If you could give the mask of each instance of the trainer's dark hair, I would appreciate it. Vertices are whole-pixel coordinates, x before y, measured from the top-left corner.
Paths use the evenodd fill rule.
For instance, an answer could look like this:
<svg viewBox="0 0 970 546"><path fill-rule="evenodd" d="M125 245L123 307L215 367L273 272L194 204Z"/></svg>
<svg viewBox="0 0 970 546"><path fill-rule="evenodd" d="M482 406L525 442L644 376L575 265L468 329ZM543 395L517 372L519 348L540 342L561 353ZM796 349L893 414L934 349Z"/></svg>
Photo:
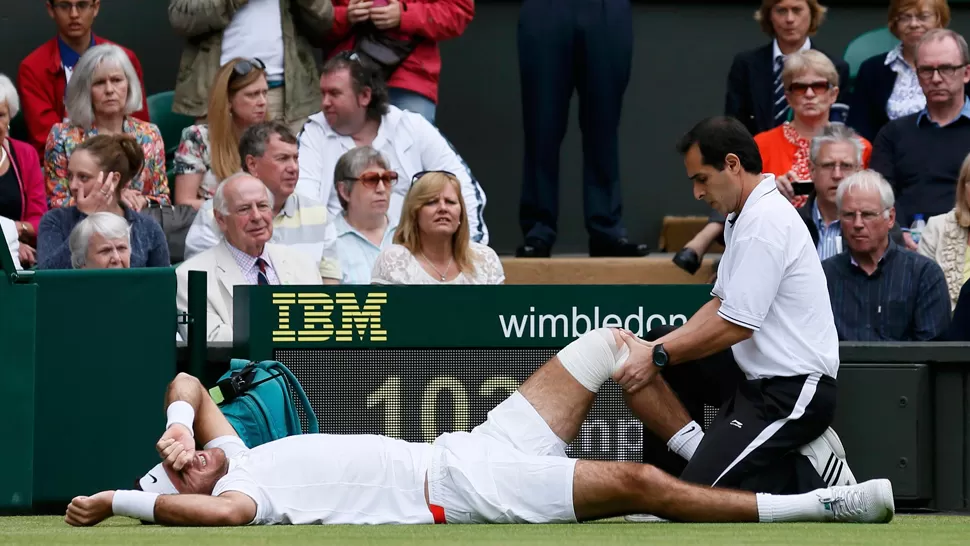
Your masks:
<svg viewBox="0 0 970 546"><path fill-rule="evenodd" d="M387 87L380 70L375 63L355 52L344 51L327 60L321 68L321 74L325 75L330 74L338 70L347 69L350 75L355 93L360 94L364 88L371 88L371 99L367 109L367 115L368 119L378 120L387 113L390 101Z"/></svg>
<svg viewBox="0 0 970 546"><path fill-rule="evenodd" d="M703 163L711 166L718 170L724 170L726 155L732 153L739 158L742 168L747 172L754 174L761 174L763 166L760 152L756 143L751 135L743 124L735 118L723 116L716 116L704 120L700 122L681 138L677 145L678 152L683 156L696 142L700 151Z"/></svg>

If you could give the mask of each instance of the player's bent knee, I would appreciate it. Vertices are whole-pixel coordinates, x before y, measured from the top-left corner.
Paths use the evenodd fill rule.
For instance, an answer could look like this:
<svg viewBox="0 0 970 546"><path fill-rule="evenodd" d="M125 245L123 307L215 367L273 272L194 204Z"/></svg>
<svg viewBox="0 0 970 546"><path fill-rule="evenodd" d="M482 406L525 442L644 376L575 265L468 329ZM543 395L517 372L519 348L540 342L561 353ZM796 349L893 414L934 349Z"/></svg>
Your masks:
<svg viewBox="0 0 970 546"><path fill-rule="evenodd" d="M614 329L606 328L600 328L588 332L572 342L559 352L557 356L564 367L574 378L588 390L595 393L604 382L610 379L628 355L628 350L625 344Z"/></svg>

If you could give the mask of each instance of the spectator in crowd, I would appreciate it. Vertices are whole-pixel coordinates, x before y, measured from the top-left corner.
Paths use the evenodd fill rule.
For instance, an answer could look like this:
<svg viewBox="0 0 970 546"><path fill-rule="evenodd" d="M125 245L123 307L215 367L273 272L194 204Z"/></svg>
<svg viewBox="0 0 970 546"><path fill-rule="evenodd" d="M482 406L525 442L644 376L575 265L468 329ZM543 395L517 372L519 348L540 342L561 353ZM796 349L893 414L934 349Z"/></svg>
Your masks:
<svg viewBox="0 0 970 546"><path fill-rule="evenodd" d="M343 212L334 218L337 254L342 270L342 284L370 284L372 272L379 253L392 245L397 226L390 223L387 213L392 189L399 181L397 173L389 169L389 163L382 154L370 146L357 146L342 155L335 168L334 177Z"/></svg>
<svg viewBox="0 0 970 546"><path fill-rule="evenodd" d="M75 205L53 209L44 215L39 226L37 254L39 269L71 269L72 265L69 238L74 227L86 217L99 212L108 212L124 218L131 227L130 267L166 267L170 265L169 252L164 232L155 220L132 209L124 198L126 189L137 177L145 161L143 148L132 136L121 134L91 136L77 146L71 155L67 171L72 194L76 196Z"/></svg>
<svg viewBox="0 0 970 546"><path fill-rule="evenodd" d="M880 53L869 58L860 65L854 84L848 123L865 138L872 140L886 123L897 118L917 113L925 108L926 102L916 71L916 50L919 42L926 32L933 29L947 27L950 21L950 9L946 0L891 0L889 5L888 24L890 32L902 42L887 53Z"/></svg>
<svg viewBox="0 0 970 546"><path fill-rule="evenodd" d="M459 179L452 173L438 171L420 174L412 183L405 200L401 222L394 236L394 243L380 252L372 273L372 283L405 285L426 284L448 284L453 285L476 284L504 284L505 276L501 261L492 249L469 239L468 219Z"/></svg>
<svg viewBox="0 0 970 546"><path fill-rule="evenodd" d="M822 261L843 251L841 226L836 201L837 188L843 179L859 171L863 163L864 140L845 124L839 123L830 123L812 141L810 151L810 179L813 185L813 191L809 194L806 205L799 209L799 213L806 225L818 251L819 257ZM899 245L902 241L902 233L897 223L890 229L890 237Z"/></svg>
<svg viewBox="0 0 970 546"><path fill-rule="evenodd" d="M47 10L57 28L57 36L36 49L21 62L18 74L18 85L23 101L23 111L29 135L28 140L38 153L43 153L52 126L66 120L71 114L65 103L65 91L80 58L88 49L97 45L113 43L92 33L92 26L100 8L100 0L46 0ZM132 68L132 80L137 79L139 88L144 90L144 81L139 60L131 50L120 47ZM131 115L143 121L149 121L147 99L141 95Z"/></svg>
<svg viewBox="0 0 970 546"><path fill-rule="evenodd" d="M622 196L619 162L619 127L623 98L629 81L633 49L632 9L629 0L606 0L599 2L585 2L545 0L527 0L522 3L518 31L518 51L524 136L522 181L519 209L519 223L525 242L515 250L518 257L548 257L557 237L558 227L561 145L567 129L571 98L575 89L578 93L583 160L582 178L585 226L589 237L588 248L591 256L643 256L649 253L648 245L629 241L622 219Z"/></svg>
<svg viewBox="0 0 970 546"><path fill-rule="evenodd" d="M321 279L317 266L300 251L269 243L273 233L272 213L274 205L272 192L260 181L248 173L236 173L220 183L213 196L213 204L217 223L224 236L224 241L184 262L176 269L177 283L177 306L180 311L188 311L188 271L207 271L207 341L231 341L233 326L233 292L236 285L320 285ZM186 326L179 325L181 339L188 339Z"/></svg>
<svg viewBox="0 0 970 546"><path fill-rule="evenodd" d="M378 64L387 83L390 103L398 108L419 114L434 124L438 94L438 85L441 69L441 59L438 42L459 37L473 18L475 10L474 0L334 0L334 23L327 40L332 44L331 55L351 49ZM380 54L393 53L389 58Z"/></svg>
<svg viewBox="0 0 970 546"><path fill-rule="evenodd" d="M331 216L336 217L342 210L332 176L337 161L344 153L357 146L370 145L389 159L391 167L402 179L409 180L418 172L440 170L454 173L461 184L460 192L468 208L468 230L472 241L487 244L489 234L482 215L487 200L484 191L463 160L436 127L419 115L388 104L388 92L378 69L355 53L343 52L326 61L321 71L322 112L312 115L299 138L300 156L300 179L296 191L317 201L327 203ZM392 224L397 225L402 213L402 204L409 185L400 183L391 191L388 215Z"/></svg>
<svg viewBox="0 0 970 546"><path fill-rule="evenodd" d="M70 233L69 242L72 268L77 269L96 269L129 268L131 256L130 239L130 227L124 218L110 212L97 212L79 222Z"/></svg>
<svg viewBox="0 0 970 546"><path fill-rule="evenodd" d="M795 189L800 184L811 187L813 181L810 157L812 139L830 125L830 113L839 93L839 72L829 58L819 51L804 49L786 56L781 76L785 97L793 119L754 136L763 161L763 172L774 174L777 189L798 208L802 208L809 198L802 188ZM724 217L716 212L709 217L710 223L674 257L674 263L692 273L698 269L703 256L713 242L723 237ZM872 148L869 142L856 136L862 147L861 166L866 168ZM833 232L827 242L832 242L838 235Z"/></svg>
<svg viewBox="0 0 970 546"><path fill-rule="evenodd" d="M943 272L931 259L901 247L891 240L888 233L895 220L894 198L891 185L875 171L865 170L846 178L838 187L836 199L848 251L823 261L837 331L841 341L928 341L940 339L949 328L951 311L949 296Z"/></svg>
<svg viewBox="0 0 970 546"><path fill-rule="evenodd" d="M319 270L325 284L338 284L341 278L340 265L337 259L335 244L336 239L335 228L329 220L326 206L294 192L299 174L297 138L283 122L271 121L254 124L245 130L240 139L238 154L242 159L243 171L262 181L273 196L272 235L269 242L298 249L319 265ZM205 202L193 221L186 238L186 257L190 258L217 245L223 237L215 222L213 201Z"/></svg>
<svg viewBox="0 0 970 546"><path fill-rule="evenodd" d="M725 114L740 119L753 136L771 129L789 120L790 107L784 95L785 87L782 81L782 71L786 57L798 51L813 49L814 45L809 37L815 35L823 21L827 9L816 0L762 0L760 9L755 12L755 19L760 24L762 31L772 38L771 43L736 55L729 72L725 102ZM838 74L838 81L849 82L849 69L847 63L830 55ZM841 104L833 117L834 121L845 121L844 114L848 88L840 90L837 103Z"/></svg>
<svg viewBox="0 0 970 546"><path fill-rule="evenodd" d="M16 88L7 76L0 74L0 217L10 221L5 223L5 230L10 227L15 240L19 241L17 258L24 267L32 267L36 262L36 240L40 219L47 210L47 199L38 156L35 150L27 143L9 137L10 120L19 113L20 103Z"/></svg>
<svg viewBox="0 0 970 546"><path fill-rule="evenodd" d="M946 29L934 29L925 34L917 47L916 70L926 101L926 107L920 112L899 118L885 125L879 132L873 145L871 168L883 175L892 185L897 198L899 223L905 228L912 224L916 214L921 214L926 218L948 212L955 200L955 189L960 166L970 151L970 102L965 93L965 86L970 80L970 53L965 39L954 31ZM909 233L904 233L906 247L914 251L918 246Z"/></svg>
<svg viewBox="0 0 970 546"><path fill-rule="evenodd" d="M141 147L144 157L144 166L122 193L121 198L126 207L136 212L146 208L150 200L169 205L170 198L165 165L165 148L157 125L130 116L143 102L143 90L129 58L118 45L105 44L90 48L77 63L66 89L65 106L70 120L55 124L48 135L44 158L45 175L50 208L71 206L75 204L68 172L69 159L76 147L94 135L124 134L132 136Z"/></svg>
<svg viewBox="0 0 970 546"><path fill-rule="evenodd" d="M947 341L957 341L966 342L970 341L970 280L961 287L960 293L946 338Z"/></svg>
<svg viewBox="0 0 970 546"><path fill-rule="evenodd" d="M775 174L776 184L780 192L798 208L804 205L807 199L807 195L796 195L793 185L798 183L811 184L811 171L809 159L811 140L830 124L830 111L839 92L839 74L829 58L817 51L806 50L793 53L786 58L782 74L785 96L792 112L792 120L755 136L764 165L763 172ZM866 139L860 139L864 148L862 158L862 168L866 168L871 152L871 145Z"/></svg>
<svg viewBox="0 0 970 546"><path fill-rule="evenodd" d="M943 214L930 217L918 243L918 252L938 263L945 275L952 306L956 306L963 286L970 277L970 253L966 252L970 241L970 182L970 155L968 155L961 167L957 183L955 205L953 209Z"/></svg>
<svg viewBox="0 0 970 546"><path fill-rule="evenodd" d="M211 198L219 182L238 171L241 161L238 155L239 138L245 129L268 118L268 86L264 65L260 59L234 58L220 68L209 90L209 102L206 121L184 129L174 159L175 187L175 203L194 206L198 211L203 202Z"/></svg>
<svg viewBox="0 0 970 546"><path fill-rule="evenodd" d="M319 99L316 83L318 79L314 48L321 45L334 20L331 0L169 0L169 21L175 31L186 39L176 82L173 111L198 118L205 118L213 107L210 91L214 81L220 82L219 70L234 59L262 59L266 65L268 113L270 119L285 121L296 134L308 116L316 111Z"/></svg>

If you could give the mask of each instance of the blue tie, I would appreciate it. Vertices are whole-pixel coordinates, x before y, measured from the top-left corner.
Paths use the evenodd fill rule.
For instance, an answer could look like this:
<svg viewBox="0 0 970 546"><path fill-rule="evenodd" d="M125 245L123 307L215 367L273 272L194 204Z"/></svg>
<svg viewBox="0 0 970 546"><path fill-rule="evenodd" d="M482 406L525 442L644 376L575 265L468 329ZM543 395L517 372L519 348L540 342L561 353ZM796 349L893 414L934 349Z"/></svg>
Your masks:
<svg viewBox="0 0 970 546"><path fill-rule="evenodd" d="M785 97L782 76L782 70L784 65L785 57L781 56L775 59L774 64L774 86L773 99L774 101L772 110L774 125L776 126L781 124L788 119L789 106Z"/></svg>
<svg viewBox="0 0 970 546"><path fill-rule="evenodd" d="M258 285L269 285L268 279L265 273L266 271L266 262L261 258L257 258L256 263L257 268L258 267L259 271L257 275L257 281Z"/></svg>

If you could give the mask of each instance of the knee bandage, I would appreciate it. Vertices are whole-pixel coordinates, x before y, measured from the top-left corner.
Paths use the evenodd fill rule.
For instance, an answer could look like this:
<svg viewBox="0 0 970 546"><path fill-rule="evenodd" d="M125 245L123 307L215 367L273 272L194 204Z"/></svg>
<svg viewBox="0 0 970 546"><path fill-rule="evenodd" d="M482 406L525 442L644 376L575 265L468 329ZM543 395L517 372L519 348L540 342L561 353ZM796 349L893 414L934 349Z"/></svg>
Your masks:
<svg viewBox="0 0 970 546"><path fill-rule="evenodd" d="M596 393L601 385L612 377L615 372L623 365L629 355L629 350L624 343L617 347L612 330L605 328L600 328L588 332L571 343L559 352L557 356L567 371L589 391Z"/></svg>

